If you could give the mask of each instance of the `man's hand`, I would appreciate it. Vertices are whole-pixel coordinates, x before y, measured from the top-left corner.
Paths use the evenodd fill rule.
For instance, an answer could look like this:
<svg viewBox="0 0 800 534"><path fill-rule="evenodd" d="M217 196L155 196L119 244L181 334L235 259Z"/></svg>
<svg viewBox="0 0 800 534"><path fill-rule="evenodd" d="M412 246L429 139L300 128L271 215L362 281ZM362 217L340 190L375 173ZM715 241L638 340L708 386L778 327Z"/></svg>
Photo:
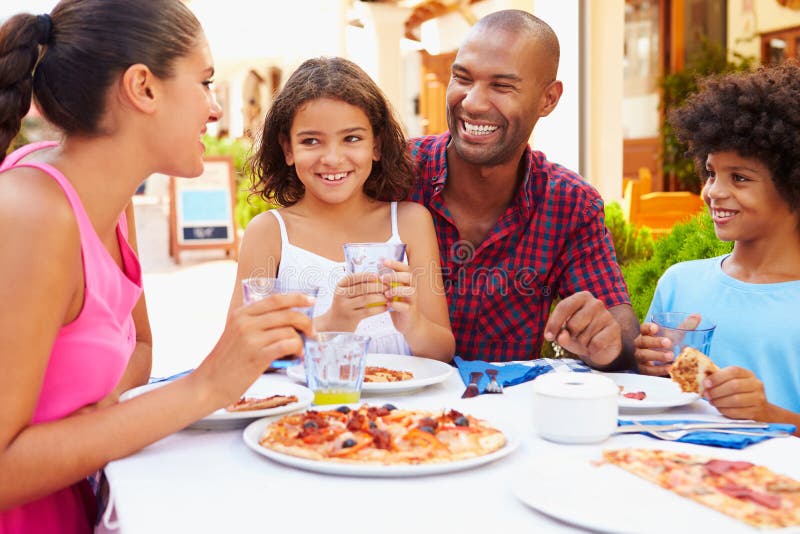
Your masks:
<svg viewBox="0 0 800 534"><path fill-rule="evenodd" d="M550 315L545 327L545 340L550 342L554 341L570 352L580 356L590 365L596 367L606 366L615 361L622 351L622 327L601 301L595 298L591 293L583 291L561 300Z"/></svg>

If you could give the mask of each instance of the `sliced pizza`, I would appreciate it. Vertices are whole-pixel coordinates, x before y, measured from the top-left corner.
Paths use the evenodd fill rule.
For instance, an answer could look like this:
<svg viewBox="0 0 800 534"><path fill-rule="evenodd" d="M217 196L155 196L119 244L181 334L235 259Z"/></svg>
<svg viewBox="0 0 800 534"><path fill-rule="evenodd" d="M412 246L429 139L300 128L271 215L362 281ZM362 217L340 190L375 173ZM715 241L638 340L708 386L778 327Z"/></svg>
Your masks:
<svg viewBox="0 0 800 534"><path fill-rule="evenodd" d="M800 482L784 475L775 473L766 467L742 461L731 461L671 451L631 448L633 449L606 450L603 454L607 461L657 485L756 527L763 528L780 528L800 525Z"/></svg>
<svg viewBox="0 0 800 534"><path fill-rule="evenodd" d="M720 369L710 358L701 352L691 347L685 347L680 353L673 363L669 373L672 380L678 384L683 392L693 392L702 395L705 389L703 383L705 378Z"/></svg>
<svg viewBox="0 0 800 534"><path fill-rule="evenodd" d="M275 408L298 402L298 398L293 395L272 395L272 396L260 398L254 397L243 397L233 404L225 408L229 412L237 412L268 409Z"/></svg>

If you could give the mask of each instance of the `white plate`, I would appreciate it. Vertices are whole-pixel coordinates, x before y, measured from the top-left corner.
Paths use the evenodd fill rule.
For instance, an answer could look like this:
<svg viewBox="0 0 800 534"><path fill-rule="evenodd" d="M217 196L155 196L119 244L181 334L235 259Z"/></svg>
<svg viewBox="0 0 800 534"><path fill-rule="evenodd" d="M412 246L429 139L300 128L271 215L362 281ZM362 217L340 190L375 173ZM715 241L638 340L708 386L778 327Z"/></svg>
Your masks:
<svg viewBox="0 0 800 534"><path fill-rule="evenodd" d="M620 394L618 404L621 411L633 413L654 413L664 411L670 408L690 404L700 397L695 393L684 393L677 384L668 378L626 373L600 373L610 378L619 386L624 388L622 393L643 391L647 394L644 400L629 399Z"/></svg>
<svg viewBox="0 0 800 534"><path fill-rule="evenodd" d="M363 464L318 461L289 455L265 448L259 444L259 440L265 428L277 418L269 417L253 422L245 428L243 435L244 441L253 451L279 463L304 470L328 474L351 476L378 477L409 477L430 475L458 471L468 469L489 463L504 457L514 451L519 445L519 439L506 429L498 427L506 436L507 442L503 447L489 454L473 458L450 462L426 464L401 465Z"/></svg>
<svg viewBox="0 0 800 534"><path fill-rule="evenodd" d="M366 395L373 394L382 394L406 392L441 382L447 379L453 371L453 367L443 362L422 357L394 354L367 354L366 366L378 366L401 371L413 372L414 378L408 380L396 382L380 382L364 383L362 387L362 394ZM287 368L287 376L299 382L306 383L305 370L303 365Z"/></svg>
<svg viewBox="0 0 800 534"><path fill-rule="evenodd" d="M215 430L242 427L252 420L268 416L283 414L306 408L313 402L314 394L308 388L288 382L277 377L261 376L248 389L243 396L254 397L264 397L272 395L294 395L298 398L297 402L275 408L236 412L229 412L222 408L189 426L195 428ZM168 384L170 382L160 382L134 388L125 392L120 396L120 400L124 401Z"/></svg>
<svg viewBox="0 0 800 534"><path fill-rule="evenodd" d="M514 492L522 502L544 514L574 525L595 531L619 533L636 533L671 534L683 532L723 532L727 534L756 533L760 531L726 515L674 493L611 464L593 465L591 461L600 459L601 455L595 448L595 452L563 451L537 456L527 465L516 471L513 487ZM773 531L777 534L787 534L798 530L781 529Z"/></svg>

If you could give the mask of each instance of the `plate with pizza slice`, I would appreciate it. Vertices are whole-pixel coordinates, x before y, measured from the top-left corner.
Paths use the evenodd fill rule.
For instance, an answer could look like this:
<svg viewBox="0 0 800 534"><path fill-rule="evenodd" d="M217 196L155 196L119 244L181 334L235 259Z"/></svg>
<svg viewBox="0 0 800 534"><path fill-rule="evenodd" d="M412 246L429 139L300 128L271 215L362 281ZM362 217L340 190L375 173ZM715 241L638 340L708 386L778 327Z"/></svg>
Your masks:
<svg viewBox="0 0 800 534"><path fill-rule="evenodd" d="M311 410L261 419L250 424L245 430L243 436L245 443L255 452L279 463L304 470L336 475L378 477L405 477L430 475L468 469L495 461L508 455L518 447L519 441L512 433L480 418L451 409L430 410L397 408L392 405L364 405L332 407L324 410Z"/></svg>
<svg viewBox="0 0 800 534"><path fill-rule="evenodd" d="M598 373L605 375L616 383L619 389L618 405L621 412L644 414L662 412L675 407L687 405L699 399L699 395L695 393L688 393L682 392L680 386L668 378L627 373Z"/></svg>
<svg viewBox="0 0 800 534"><path fill-rule="evenodd" d="M446 363L426 358L404 355L375 353L367 355L366 360L365 378L362 388L362 395L409 392L442 382L448 378L453 372L453 367ZM299 382L306 383L305 369L302 365L287 368L287 376Z"/></svg>
<svg viewBox="0 0 800 534"><path fill-rule="evenodd" d="M278 377L268 376L262 376L257 379L237 402L216 411L190 425L190 428L213 430L219 430L243 427L253 420L267 416L279 415L306 408L313 402L314 395L312 391L301 385L288 382ZM137 387L125 392L120 396L120 400L124 401L163 386L169 382L160 382Z"/></svg>
<svg viewBox="0 0 800 534"><path fill-rule="evenodd" d="M800 481L783 472L788 465L764 466L741 460L737 452L714 449L712 453L695 454L676 449L631 448L584 451L556 451L533 458L517 472L512 489L522 502L541 513L593 531L627 533L723 532L727 534L753 533L769 529L777 534L797 533L800 529Z"/></svg>

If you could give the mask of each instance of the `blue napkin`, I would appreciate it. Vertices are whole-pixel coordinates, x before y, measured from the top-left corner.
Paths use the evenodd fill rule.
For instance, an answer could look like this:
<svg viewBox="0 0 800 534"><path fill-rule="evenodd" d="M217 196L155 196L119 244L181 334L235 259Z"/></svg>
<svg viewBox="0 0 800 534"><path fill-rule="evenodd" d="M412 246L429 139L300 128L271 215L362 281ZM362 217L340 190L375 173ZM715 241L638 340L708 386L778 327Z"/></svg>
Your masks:
<svg viewBox="0 0 800 534"><path fill-rule="evenodd" d="M554 371L573 372L588 372L592 370L582 362L574 359L540 359L522 362L514 362L506 364L493 364L482 360L467 361L457 356L453 360L465 385L470 384L470 373L479 371L482 375L478 385L479 392L483 394L490 378L484 373L488 368L497 370L497 382L504 387L518 384L535 379L539 375Z"/></svg>
<svg viewBox="0 0 800 534"><path fill-rule="evenodd" d="M793 433L796 429L795 425L785 424L769 424L768 428L740 429L754 435L729 434L717 432L713 430L695 430L676 441L680 442L735 449L742 449L750 445L773 438L772 433L782 431ZM664 425L690 423L701 423L710 421L688 420L663 420L635 421L618 420L619 425L624 426L636 423L647 425ZM649 435L646 431L641 433Z"/></svg>
<svg viewBox="0 0 800 534"><path fill-rule="evenodd" d="M190 373L195 369L189 369L172 375L164 377L150 377L148 384L173 381Z"/></svg>

